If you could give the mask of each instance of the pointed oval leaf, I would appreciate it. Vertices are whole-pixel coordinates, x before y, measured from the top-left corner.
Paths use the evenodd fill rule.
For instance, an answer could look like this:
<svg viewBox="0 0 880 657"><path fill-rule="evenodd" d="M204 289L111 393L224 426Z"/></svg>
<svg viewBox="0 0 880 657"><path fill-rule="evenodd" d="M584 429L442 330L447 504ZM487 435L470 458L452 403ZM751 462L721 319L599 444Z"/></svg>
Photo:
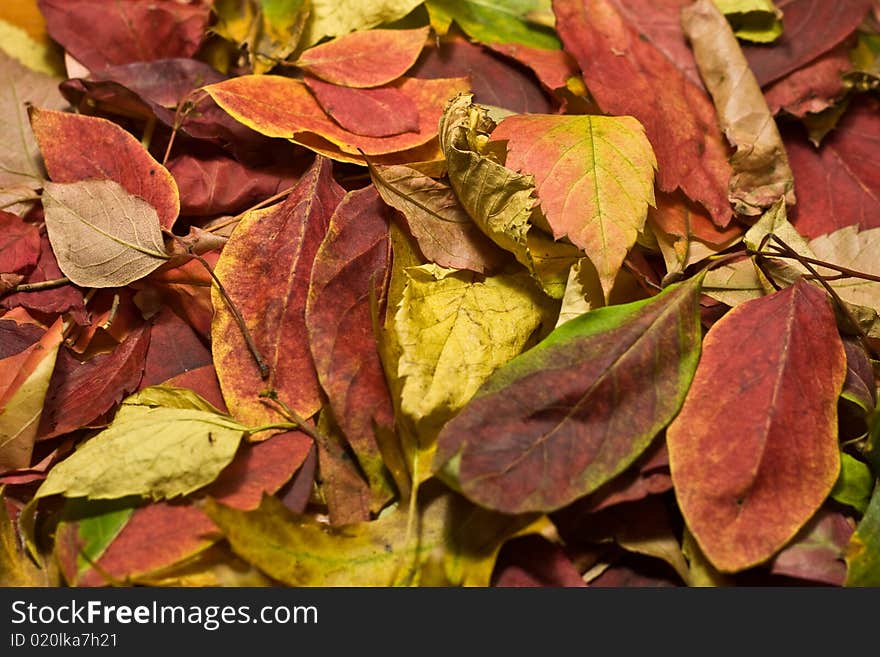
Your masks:
<svg viewBox="0 0 880 657"><path fill-rule="evenodd" d="M410 30L392 30L378 29L351 33L305 50L295 64L312 75L334 84L360 88L381 86L401 77L415 62L427 39L429 27Z"/></svg>
<svg viewBox="0 0 880 657"><path fill-rule="evenodd" d="M128 192L145 200L156 209L162 227L168 229L172 227L180 211L180 203L177 184L167 169L154 159L138 140L113 122L101 118L36 108L30 112L31 125L50 177L55 183L69 183L90 179L107 179L116 181Z"/></svg>
<svg viewBox="0 0 880 657"><path fill-rule="evenodd" d="M653 182L656 159L641 124L633 117L519 115L505 118L492 133L492 139L507 141L508 167L533 175L541 205L555 238L567 237L576 245L584 249L597 269L607 298L624 258L644 226L649 205L654 206Z"/></svg>
<svg viewBox="0 0 880 657"><path fill-rule="evenodd" d="M656 153L659 165L658 186L665 193L680 188L690 198L708 209L716 225L724 228L733 217L726 193L731 172L727 159L727 146L717 124L715 110L693 71L693 60L685 45L679 22L680 2L649 3L641 13L627 8L632 3L619 0L557 0L553 3L559 33L565 46L579 64L589 91L604 112L614 115L632 115L642 123ZM646 16L653 18L654 26L640 24ZM662 39L657 38L656 31L666 32ZM664 47L670 41L676 45L672 49Z"/></svg>
<svg viewBox="0 0 880 657"><path fill-rule="evenodd" d="M259 399L258 394L267 388L276 390L281 400L304 417L311 417L321 406L320 390L310 350L305 318L310 276L315 255L325 235L330 217L345 193L333 178L330 160L318 158L314 166L304 175L286 201L269 212L250 213L241 220L224 248L215 268L215 273L240 311L260 352L270 367L269 378L264 381L245 342L234 316L216 289L211 290L215 312L211 329L213 358L225 400L233 416L255 425L279 419L279 415Z"/></svg>
<svg viewBox="0 0 880 657"><path fill-rule="evenodd" d="M880 586L880 487L876 486L867 509L850 540L846 554L847 570L845 586L872 587Z"/></svg>
<svg viewBox="0 0 880 657"><path fill-rule="evenodd" d="M593 491L626 469L649 445L659 431L675 416L683 401L699 358L701 333L699 316L700 278L673 286L649 300L599 309L566 322L538 345L498 370L440 434L434 466L454 479L465 495L478 504L507 513L556 510Z"/></svg>
<svg viewBox="0 0 880 657"><path fill-rule="evenodd" d="M310 14L302 40L306 46L316 43L326 36L336 36L358 30L363 30L384 23L392 22L404 17L418 5L422 4L422 0L371 0L367 3L363 0L310 0Z"/></svg>
<svg viewBox="0 0 880 657"><path fill-rule="evenodd" d="M419 118L418 132L409 132L389 137L368 137L345 130L329 118L302 81L271 75L237 77L204 88L221 108L242 124L267 136L293 139L310 147L310 138L319 137L349 154L356 155L359 148L368 155L394 153L425 144L437 134L437 125L446 99L468 88L467 78L428 80L404 78L394 83L393 87L410 97L415 102Z"/></svg>
<svg viewBox="0 0 880 657"><path fill-rule="evenodd" d="M48 234L61 271L75 284L84 287L121 287L145 276L170 259L164 249L158 216L154 207L145 201L129 193L113 180L89 180L72 183L46 183L42 197Z"/></svg>
<svg viewBox="0 0 880 657"><path fill-rule="evenodd" d="M453 19L469 37L484 43L505 42L517 43L538 48L551 49L559 47L559 42L552 30L538 21L542 12L549 13L549 3L545 0L428 0L426 4L433 24L441 20L447 25Z"/></svg>
<svg viewBox="0 0 880 657"><path fill-rule="evenodd" d="M837 441L837 401L846 373L845 354L825 292L801 279L793 286L772 295L740 304L715 324L706 337L701 361L685 404L667 432L671 471L679 505L688 525L706 556L720 571L735 572L764 562L790 540L815 512L829 494L837 478L840 463Z"/></svg>

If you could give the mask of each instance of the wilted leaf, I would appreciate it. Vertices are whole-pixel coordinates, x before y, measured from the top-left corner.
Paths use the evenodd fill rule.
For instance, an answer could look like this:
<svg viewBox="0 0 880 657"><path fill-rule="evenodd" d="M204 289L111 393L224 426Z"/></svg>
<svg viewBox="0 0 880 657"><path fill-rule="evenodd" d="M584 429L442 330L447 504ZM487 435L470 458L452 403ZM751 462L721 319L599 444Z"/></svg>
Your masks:
<svg viewBox="0 0 880 657"><path fill-rule="evenodd" d="M63 338L61 321L57 320L39 341L18 354L0 360L0 438L0 472L29 467L46 394L55 364L58 350Z"/></svg>
<svg viewBox="0 0 880 657"><path fill-rule="evenodd" d="M838 502L852 507L863 514L866 512L874 485L874 476L869 466L846 453L841 451L841 467L839 477L830 494L831 498Z"/></svg>
<svg viewBox="0 0 880 657"><path fill-rule="evenodd" d="M283 60L295 50L302 34L309 14L310 3L306 0L227 0L215 2L213 8L218 17L218 23L214 28L217 33L246 47L255 73L260 74L267 71Z"/></svg>
<svg viewBox="0 0 880 657"><path fill-rule="evenodd" d="M877 405L877 387L875 381L873 366L871 359L865 348L857 338L849 337L844 337L843 342L846 354L847 366L847 373L841 397L859 406L866 415L872 413Z"/></svg>
<svg viewBox="0 0 880 657"><path fill-rule="evenodd" d="M758 84L751 72L730 26L711 0L699 0L683 11L683 28L692 45L702 78L713 97L721 126L729 141L737 150L730 160L733 172L729 185L730 199L737 214L758 215L782 196L790 206L795 203L793 178L781 137Z"/></svg>
<svg viewBox="0 0 880 657"><path fill-rule="evenodd" d="M507 117L492 133L493 140L507 140L507 166L534 176L541 207L556 239L566 237L584 250L596 268L607 299L624 258L643 228L649 205L654 205L653 182L656 159L640 123L631 117L522 115Z"/></svg>
<svg viewBox="0 0 880 657"><path fill-rule="evenodd" d="M389 431L393 424L393 409L378 353L371 312L372 307L383 295L391 256L389 234L390 212L372 186L347 194L330 218L326 236L316 252L305 311L305 323L318 378L328 398L334 417L342 430L371 486L381 496L390 493L380 448L377 444L376 433L379 427Z"/></svg>
<svg viewBox="0 0 880 657"><path fill-rule="evenodd" d="M824 111L839 101L846 91L843 74L852 68L847 47L843 44L768 86L765 91L765 97L771 111L774 115L783 110L789 114L802 118L809 114L814 114Z"/></svg>
<svg viewBox="0 0 880 657"><path fill-rule="evenodd" d="M570 55L562 49L549 50L508 42L486 44L493 50L514 59L531 69L543 85L549 90L564 88L569 79L579 75L579 69Z"/></svg>
<svg viewBox="0 0 880 657"><path fill-rule="evenodd" d="M678 502L686 521L704 553L719 570L732 573L766 561L798 532L829 494L838 476L837 401L845 375L845 358L830 304L824 292L801 279L797 284L778 293L737 306L714 325L705 339L702 358L682 411L667 430L670 464Z"/></svg>
<svg viewBox="0 0 880 657"><path fill-rule="evenodd" d="M400 77L414 64L426 41L428 34L428 27L409 30L387 30L377 29L351 33L305 50L296 61L296 65L311 74L328 82L349 87L375 87L387 84Z"/></svg>
<svg viewBox="0 0 880 657"><path fill-rule="evenodd" d="M102 0L39 0L39 7L46 21L49 34L80 62L90 69L100 69L110 65L194 55L201 43L209 17L210 5L203 3L187 4L171 0L154 0L145 3L138 0L117 0L110 4Z"/></svg>
<svg viewBox="0 0 880 657"><path fill-rule="evenodd" d="M857 226L847 226L826 235L822 235L810 241L809 246L815 257L821 260L874 276L880 276L880 263L877 259L877 254L880 247L880 228L860 231ZM880 282L851 277L832 282L835 291L847 302L880 310Z"/></svg>
<svg viewBox="0 0 880 657"><path fill-rule="evenodd" d="M733 28L736 36L741 39L761 43L768 43L774 41L783 33L782 12L774 6L772 0L713 0L715 6L722 12Z"/></svg>
<svg viewBox="0 0 880 657"><path fill-rule="evenodd" d="M461 94L448 103L439 126L440 145L446 158L450 183L459 201L480 229L498 245L514 254L517 260L531 271L546 293L554 298L562 298L570 266L582 256L578 248L555 242L532 227L530 223L537 201L534 195L534 182L531 176L519 174L503 166L482 151L495 124L481 107L472 104L470 94Z"/></svg>
<svg viewBox="0 0 880 657"><path fill-rule="evenodd" d="M393 87L359 89L329 84L315 79L305 78L305 82L324 111L343 128L353 133L370 137L389 137L403 133L419 131L419 113L416 104L410 97Z"/></svg>
<svg viewBox="0 0 880 657"><path fill-rule="evenodd" d="M155 209L147 202L130 194L113 180L88 180L71 183L48 183L44 186L43 203L48 234L61 271L75 284L85 287L116 287L126 285L147 275L169 259L163 244L158 216Z"/></svg>
<svg viewBox="0 0 880 657"><path fill-rule="evenodd" d="M65 497L87 497L91 499L116 499L131 495L137 495L157 500L173 498L190 493L212 482L231 461L247 428L228 417L204 410L144 405L136 397L125 401L111 426L87 441L68 457L50 470L46 479L35 495L34 499L62 493Z"/></svg>
<svg viewBox="0 0 880 657"><path fill-rule="evenodd" d="M0 81L6 90L0 97L0 191L3 195L4 205L13 200L32 197L33 191L41 186L44 173L37 145L29 128L26 103L43 107L59 109L67 105L57 88L59 80L48 75L32 71L4 53L0 51Z"/></svg>
<svg viewBox="0 0 880 657"><path fill-rule="evenodd" d="M449 97L467 88L467 80L458 78L437 80L426 80L403 78L392 85L415 102L419 117L419 130L385 138L369 137L354 134L340 127L327 116L302 81L278 76L240 76L205 88L215 102L239 122L267 136L287 138L312 149L311 137L317 136L353 156L361 149L368 155L374 155L398 152L425 144L435 136L443 104Z"/></svg>
<svg viewBox="0 0 880 657"><path fill-rule="evenodd" d="M418 244L420 250L428 260L442 267L471 270L481 274L497 269L505 260L504 254L483 234L458 201L450 187L407 166L373 166L368 163L372 179L379 194L387 204L403 213L407 227Z"/></svg>
<svg viewBox="0 0 880 657"><path fill-rule="evenodd" d="M40 237L38 227L34 224L25 222L19 217L8 212L0 211L0 233L5 237L0 246L0 273L6 273L28 271L36 265L40 254Z"/></svg>
<svg viewBox="0 0 880 657"><path fill-rule="evenodd" d="M326 232L330 216L345 194L332 177L332 164L320 156L287 199L270 213L250 214L242 219L224 248L215 270L240 312L270 370L268 378L263 380L232 313L216 289L212 291L215 313L211 331L214 362L227 404L234 416L255 425L278 418L278 414L257 397L262 390L274 388L282 401L305 418L313 415L321 406L319 387L309 346L305 312L313 260Z"/></svg>
<svg viewBox="0 0 880 657"><path fill-rule="evenodd" d="M635 12L627 12L623 4L614 0L557 0L554 4L558 30L567 51L571 53L580 65L587 87L603 111L613 115L631 115L641 122L656 154L659 165L658 186L663 192L671 192L680 187L689 198L706 206L717 226L726 227L732 216L726 193L731 170L727 160L727 147L718 126L714 108L698 82L688 77L687 69L651 40L640 36ZM676 22L679 2L673 7ZM654 11L652 3L647 11Z"/></svg>
<svg viewBox="0 0 880 657"><path fill-rule="evenodd" d="M140 382L139 388L156 385L182 373L201 367L212 364L212 355L208 348L204 346L192 328L168 307L164 307L152 319L152 326L150 330L149 347L146 354L143 370L143 377Z"/></svg>
<svg viewBox="0 0 880 657"><path fill-rule="evenodd" d="M466 496L481 505L507 513L557 509L593 491L628 467L646 448L679 409L695 369L700 349L699 294L701 278L671 287L652 299L595 310L562 325L535 347L497 371L440 434L435 466L459 485Z"/></svg>
<svg viewBox="0 0 880 657"><path fill-rule="evenodd" d="M145 326L137 331L110 353L100 354L85 362L81 362L66 349L60 351L48 390L39 423L39 435L41 439L49 438L86 426L120 401L122 397L136 389L142 377L145 357L150 340L149 328Z"/></svg>
<svg viewBox="0 0 880 657"><path fill-rule="evenodd" d="M17 534L15 526L9 515L5 495L0 487L0 587L20 587L49 586L53 584L47 572L37 566L21 548L21 542Z"/></svg>
<svg viewBox="0 0 880 657"><path fill-rule="evenodd" d="M423 438L433 437L444 422L462 407L492 372L521 352L538 328L547 320L548 305L525 272L483 277L471 272L443 269L433 264L407 269L408 282L395 317L395 329L402 351L397 374L403 379L402 410L416 423Z"/></svg>
<svg viewBox="0 0 880 657"><path fill-rule="evenodd" d="M129 193L146 201L157 210L161 227L171 229L180 211L180 201L176 182L167 169L154 159L138 140L111 121L99 118L36 108L30 112L31 125L50 177L54 183L72 183L91 179L115 181Z"/></svg>
<svg viewBox="0 0 880 657"><path fill-rule="evenodd" d="M870 8L871 0L848 0L844 2L829 2L825 0L778 0L777 6L783 13L784 30L782 36L770 47L759 45L747 46L743 49L750 66L760 85L764 86L801 67L841 42L853 32Z"/></svg>
<svg viewBox="0 0 880 657"><path fill-rule="evenodd" d="M561 546L554 544L540 536L525 536L507 543L499 555L492 584L496 587L510 587L515 588L545 586L562 587L585 587L586 585L577 567L570 559Z"/></svg>
<svg viewBox="0 0 880 657"><path fill-rule="evenodd" d="M552 30L532 19L541 12L549 13L550 5L549 0L427 0L426 5L431 16L432 24L441 23L447 25L453 19L469 37L484 43L509 42L521 44L538 48L551 49L559 47L559 43Z"/></svg>
<svg viewBox="0 0 880 657"><path fill-rule="evenodd" d="M851 538L845 556L847 565L846 586L871 587L880 586L880 495L878 491L880 487L875 486L874 491L869 504L862 519Z"/></svg>

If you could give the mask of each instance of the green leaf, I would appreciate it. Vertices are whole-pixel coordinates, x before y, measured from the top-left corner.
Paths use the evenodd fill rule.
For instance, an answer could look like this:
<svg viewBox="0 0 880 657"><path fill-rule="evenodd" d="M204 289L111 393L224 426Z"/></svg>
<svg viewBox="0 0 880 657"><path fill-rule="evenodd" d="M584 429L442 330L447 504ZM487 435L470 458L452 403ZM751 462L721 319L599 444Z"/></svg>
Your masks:
<svg viewBox="0 0 880 657"><path fill-rule="evenodd" d="M880 586L880 487L875 486L872 497L863 517L850 541L846 556L847 570L846 586L871 587Z"/></svg>
<svg viewBox="0 0 880 657"><path fill-rule="evenodd" d="M695 372L700 351L699 299L701 276L671 287L648 300L597 309L560 325L543 342L496 371L461 412L447 424L439 436L434 468L476 504L507 513L556 510L597 489L629 466L678 412Z"/></svg>
<svg viewBox="0 0 880 657"><path fill-rule="evenodd" d="M395 329L401 350L397 374L402 378L401 405L403 412L415 422L421 437L433 436L441 425L462 407L492 372L521 352L536 331L555 317L555 309L533 283L525 272L483 277L472 272L443 269L433 264L407 269L408 282L395 318Z"/></svg>
<svg viewBox="0 0 880 657"><path fill-rule="evenodd" d="M445 33L451 20L455 21L468 36L482 43L516 43L542 49L560 49L560 43L553 30L546 26L544 17L550 14L550 0L427 0L426 5L435 29L439 27L438 33Z"/></svg>
<svg viewBox="0 0 880 657"><path fill-rule="evenodd" d="M77 524L78 547L77 556L77 572L82 573L98 561L104 552L124 528L139 502L139 497L107 501L94 501L78 498L66 500L62 512L62 524L72 522ZM62 535L60 528L55 535Z"/></svg>
<svg viewBox="0 0 880 657"><path fill-rule="evenodd" d="M865 513L869 502L874 484L874 477L869 466L846 453L841 451L841 470L837 481L830 494L831 498L838 502L852 507L861 513Z"/></svg>
<svg viewBox="0 0 880 657"><path fill-rule="evenodd" d="M46 183L42 198L48 235L61 270L74 284L85 287L117 287L124 286L147 275L169 260L164 248L158 215L155 209L145 201L129 193L113 180L85 180L72 183Z"/></svg>
<svg viewBox="0 0 880 657"><path fill-rule="evenodd" d="M772 0L713 0L716 7L723 13L730 23L737 37L744 40L760 43L769 43L776 40L783 33L782 12L776 8Z"/></svg>
<svg viewBox="0 0 880 657"><path fill-rule="evenodd" d="M151 407L135 403L123 405L117 419L106 429L80 446L75 452L52 468L33 500L60 493L67 497L86 497L90 499L115 499L132 495L149 497L155 500L172 498L188 494L212 482L231 461L247 428L228 417L207 411L188 408Z"/></svg>

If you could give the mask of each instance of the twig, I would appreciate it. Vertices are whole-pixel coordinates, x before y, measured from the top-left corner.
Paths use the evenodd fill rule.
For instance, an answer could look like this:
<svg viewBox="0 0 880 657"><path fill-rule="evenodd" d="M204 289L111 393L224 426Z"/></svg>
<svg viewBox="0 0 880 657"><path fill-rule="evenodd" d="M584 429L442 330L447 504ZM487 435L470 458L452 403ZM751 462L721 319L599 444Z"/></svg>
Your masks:
<svg viewBox="0 0 880 657"><path fill-rule="evenodd" d="M5 294L11 294L21 292L30 292L57 288L70 283L70 279L66 277L61 277L61 278L38 282L30 283L21 283L9 289Z"/></svg>
<svg viewBox="0 0 880 657"><path fill-rule="evenodd" d="M271 371L256 345L243 317L220 280L216 275L207 260L200 255L193 252L191 246L187 244L179 237L168 231L162 231L183 246L188 256L200 262L211 277L224 301L234 318L245 341L246 345L254 360L260 372L261 379L267 380Z"/></svg>

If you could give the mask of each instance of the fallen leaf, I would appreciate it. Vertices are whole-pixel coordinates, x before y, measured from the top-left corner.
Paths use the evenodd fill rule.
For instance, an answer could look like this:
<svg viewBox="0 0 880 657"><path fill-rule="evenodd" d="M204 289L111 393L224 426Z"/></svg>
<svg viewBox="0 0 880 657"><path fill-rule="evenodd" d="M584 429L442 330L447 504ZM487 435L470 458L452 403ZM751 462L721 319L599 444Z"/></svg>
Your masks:
<svg viewBox="0 0 880 657"><path fill-rule="evenodd" d="M841 467L838 479L830 494L831 498L840 503L856 509L859 513L864 514L869 504L874 483L874 476L868 465L844 452L841 452Z"/></svg>
<svg viewBox="0 0 880 657"><path fill-rule="evenodd" d="M357 30L367 29L382 23L390 23L405 16L416 7L421 4L421 0L371 0L367 2L360 0L310 0L311 11L302 40L303 45L312 45L326 36L336 36Z"/></svg>
<svg viewBox="0 0 880 657"><path fill-rule="evenodd" d="M415 77L432 79L465 76L470 79L470 86L476 102L517 112L551 113L554 107L535 81L528 73L496 56L480 45L471 43L460 37L446 39L425 49L411 73ZM541 51L541 53L562 53L562 51Z"/></svg>
<svg viewBox="0 0 880 657"><path fill-rule="evenodd" d="M556 510L590 493L626 469L645 450L657 434L678 412L696 367L700 349L699 298L700 277L668 288L652 299L595 310L563 324L538 345L498 370L477 392L468 405L446 425L439 437L434 469L457 483L467 497L484 506L508 513Z"/></svg>
<svg viewBox="0 0 880 657"><path fill-rule="evenodd" d="M841 397L859 406L866 415L872 413L877 405L877 389L874 377L873 364L865 348L857 338L843 337L843 341L847 363L847 373Z"/></svg>
<svg viewBox="0 0 880 657"><path fill-rule="evenodd" d="M175 376L212 363L211 351L204 345L191 327L166 306L152 319L150 333L149 348L146 352L143 375L139 385L139 389L159 384Z"/></svg>
<svg viewBox="0 0 880 657"><path fill-rule="evenodd" d="M100 354L82 363L66 349L60 350L48 389L39 424L39 438L45 440L84 427L119 403L123 397L137 388L142 376L147 349L150 342L150 331L148 326L143 326L110 353Z"/></svg>
<svg viewBox="0 0 880 657"><path fill-rule="evenodd" d="M102 0L39 0L39 7L46 21L49 34L87 68L96 70L112 65L177 57L189 57L195 54L201 43L208 24L210 6L205 3L186 4L170 0L156 0L146 3L135 0L116 0L111 6Z"/></svg>
<svg viewBox="0 0 880 657"><path fill-rule="evenodd" d="M232 41L246 51L255 73L260 74L265 73L290 55L297 47L309 15L310 3L304 0L217 0L212 6L218 20L212 29L221 36Z"/></svg>
<svg viewBox="0 0 880 657"><path fill-rule="evenodd" d="M784 30L782 36L770 47L760 45L744 46L743 51L760 85L764 86L803 66L837 45L854 31L870 8L871 0L850 0L846 2L826 2L822 0L779 0L777 6L783 13Z"/></svg>
<svg viewBox="0 0 880 657"><path fill-rule="evenodd" d="M113 180L129 193L146 201L156 210L162 228L171 229L180 211L180 200L176 182L168 170L153 158L137 139L114 123L100 118L35 108L30 113L31 125L50 177L54 183L72 183L88 180Z"/></svg>
<svg viewBox="0 0 880 657"><path fill-rule="evenodd" d="M36 565L21 547L21 543L14 523L7 511L6 496L0 487L0 586L7 587L26 587L49 586L53 585L51 578L47 572Z"/></svg>
<svg viewBox="0 0 880 657"><path fill-rule="evenodd" d="M774 115L783 110L789 114L801 118L810 113L814 114L827 109L839 101L846 92L843 75L852 69L847 47L843 44L827 52L805 66L798 69L766 87L765 96L768 106Z"/></svg>
<svg viewBox="0 0 880 657"><path fill-rule="evenodd" d="M270 368L269 378L263 380L232 313L216 289L211 290L215 313L211 331L214 362L226 402L234 416L255 425L278 418L278 414L259 399L258 394L265 389L275 389L280 400L307 419L321 407L319 386L309 347L305 316L310 274L315 255L325 235L330 217L345 193L333 179L331 161L319 157L285 201L269 214L247 215L241 220L226 245L214 271L239 310L257 346Z"/></svg>
<svg viewBox="0 0 880 657"><path fill-rule="evenodd" d="M426 4L433 24L439 20L448 25L450 20L454 20L468 36L477 41L485 43L506 42L517 43L538 48L550 49L559 47L559 41L550 29L530 19L534 14L542 11L549 12L549 1L543 0L427 0Z"/></svg>
<svg viewBox="0 0 880 657"><path fill-rule="evenodd" d="M838 265L874 276L880 276L880 265L876 258L877 249L880 248L880 227L860 231L857 225L849 225L826 235L821 235L809 241L809 248L813 255L820 260ZM844 301L854 304L880 310L880 282L853 277L830 281L835 290ZM831 273L820 267L820 272Z"/></svg>
<svg viewBox="0 0 880 657"><path fill-rule="evenodd" d="M782 13L771 0L713 0L714 4L730 23L737 38L758 43L769 43L775 41L783 32Z"/></svg>
<svg viewBox="0 0 880 657"><path fill-rule="evenodd" d="M378 353L373 327L372 309L382 296L391 259L389 234L390 213L373 186L347 193L330 218L326 236L315 254L305 312L305 320L311 351L319 381L328 398L334 416L374 491L379 491L387 499L391 497L381 451L376 439L378 427L392 428L393 408Z"/></svg>
<svg viewBox="0 0 880 657"><path fill-rule="evenodd" d="M6 273L28 271L32 269L37 263L40 255L40 238L38 226L26 222L16 215L0 210L0 234L4 234L4 239L0 246L0 272Z"/></svg>
<svg viewBox="0 0 880 657"><path fill-rule="evenodd" d="M672 192L679 187L690 198L708 209L716 226L726 227L732 216L726 193L731 170L727 160L727 147L718 126L714 108L702 88L675 59L649 39L643 39L633 17L615 0L555 0L554 5L558 31L567 51L578 61L589 90L604 112L614 115L631 115L641 122L656 154L659 166L657 180L661 191ZM676 0L672 4L678 21L677 8L681 3Z"/></svg>
<svg viewBox="0 0 880 657"><path fill-rule="evenodd" d="M243 76L205 87L215 102L236 120L266 136L286 138L315 150L309 140L309 135L323 138L343 152L353 155L360 149L368 155L379 155L411 149L429 142L436 134L436 128L444 101L467 87L467 80L459 78L436 80L426 80L403 78L391 85L415 101L419 118L419 131L381 138L357 135L341 128L326 115L302 81L276 76Z"/></svg>
<svg viewBox="0 0 880 657"><path fill-rule="evenodd" d="M716 323L708 333L695 379L682 409L667 431L671 470L678 502L689 528L710 561L722 572L736 572L766 561L796 534L829 494L839 473L839 456L836 431L837 400L845 375L845 358L832 311L824 292L801 279L792 287L763 298L740 304ZM753 345L747 352L738 351L741 344Z"/></svg>
<svg viewBox="0 0 880 657"><path fill-rule="evenodd" d="M142 403L138 394L124 401L112 425L84 443L76 451L50 470L46 479L33 497L34 501L50 495L62 494L66 497L87 497L91 499L116 499L137 494L155 500L169 499L190 493L212 482L233 459L243 436L248 432L247 427L225 416L206 410L189 407L156 406ZM124 461L118 458L118 454L126 454Z"/></svg>
<svg viewBox="0 0 880 657"><path fill-rule="evenodd" d="M542 209L556 239L566 237L584 250L596 268L607 299L624 258L644 225L649 205L654 205L653 182L656 159L640 123L631 117L521 115L505 118L492 133L492 139L507 142L507 164L510 168L533 175Z"/></svg>
<svg viewBox="0 0 880 657"><path fill-rule="evenodd" d="M58 349L63 338L62 323L58 319L39 341L18 354L0 360L0 382L0 437L0 472L30 467L43 406L56 360Z"/></svg>
<svg viewBox="0 0 880 657"><path fill-rule="evenodd" d="M854 528L846 517L839 513L820 509L795 538L772 559L770 570L772 574L798 578L833 586L843 586L847 572L844 555Z"/></svg>
<svg viewBox="0 0 880 657"><path fill-rule="evenodd" d="M847 567L845 585L849 587L857 587L880 586L880 495L876 494L879 489L875 486L870 502L861 521L850 539L845 556Z"/></svg>
<svg viewBox="0 0 880 657"><path fill-rule="evenodd" d="M305 78L304 81L326 114L344 129L355 134L378 138L387 137L409 132L417 133L420 129L418 108L413 100L398 89L393 87L358 89L330 84L315 79Z"/></svg>
<svg viewBox="0 0 880 657"><path fill-rule="evenodd" d="M699 0L683 10L683 28L692 46L701 75L714 100L721 127L730 143L737 149L729 161L734 172L729 183L729 198L736 212L745 215L758 215L782 196L790 206L795 203L793 176L781 137L758 84L751 72L730 26L711 0Z"/></svg>
<svg viewBox="0 0 880 657"><path fill-rule="evenodd" d="M507 543L499 555L492 583L494 587L527 587L550 586L582 587L586 586L581 574L566 554L563 548L540 536L523 536Z"/></svg>
<svg viewBox="0 0 880 657"><path fill-rule="evenodd" d="M495 370L520 353L546 319L547 305L525 272L483 277L471 272L450 270L431 265L407 268L408 282L395 317L395 330L402 350L397 373L403 381L401 409L417 424L419 435L428 443L444 423L467 403L480 386Z"/></svg>
<svg viewBox="0 0 880 657"><path fill-rule="evenodd" d="M551 91L566 87L567 81L571 78L579 75L579 70L576 63L568 53L561 49L543 49L510 42L487 43L486 45L491 49L515 60L531 69L545 88ZM521 112L528 111L521 108Z"/></svg>
<svg viewBox="0 0 880 657"><path fill-rule="evenodd" d="M408 30L395 30L375 29L347 34L303 51L295 62L297 66L312 75L333 84L349 87L376 87L388 84L400 77L415 63L428 37L428 27Z"/></svg>
<svg viewBox="0 0 880 657"><path fill-rule="evenodd" d="M801 234L811 238L857 223L861 229L880 227L880 221L872 210L880 200L880 172L871 165L872 155L880 144L880 102L863 96L853 101L838 127L816 150L798 131L787 132L784 136L789 158L795 177L795 191L800 202L792 214L792 222Z"/></svg>
<svg viewBox="0 0 880 657"><path fill-rule="evenodd" d="M0 79L7 90L0 99L0 191L3 195L3 204L8 205L16 200L33 198L33 191L42 185L44 170L37 145L28 126L27 103L46 108L59 109L66 106L66 101L58 91L58 79L48 75L30 70L4 53L0 51ZM4 209L17 211L11 206Z"/></svg>
<svg viewBox="0 0 880 657"><path fill-rule="evenodd" d="M498 269L505 259L504 253L480 230L458 201L450 186L422 174L413 168L401 165L391 166L372 166L368 161L371 177L378 192L385 202L402 213L409 231L418 244L419 249L428 260L442 267L471 270L481 274Z"/></svg>
<svg viewBox="0 0 880 657"><path fill-rule="evenodd" d="M72 183L48 183L44 186L43 201L47 229L60 269L74 284L86 287L116 287L126 285L147 275L169 259L162 242L159 219L155 209L147 202L130 194L113 180L85 180Z"/></svg>

